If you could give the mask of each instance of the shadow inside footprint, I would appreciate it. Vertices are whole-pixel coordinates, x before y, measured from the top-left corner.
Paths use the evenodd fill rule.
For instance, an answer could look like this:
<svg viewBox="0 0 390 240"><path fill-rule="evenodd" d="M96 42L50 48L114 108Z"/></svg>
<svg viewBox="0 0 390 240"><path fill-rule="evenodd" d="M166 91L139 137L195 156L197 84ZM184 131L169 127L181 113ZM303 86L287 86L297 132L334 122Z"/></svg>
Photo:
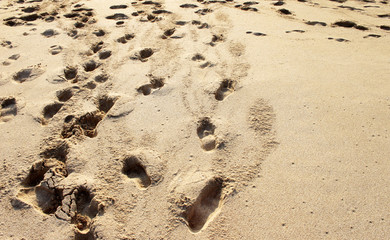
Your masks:
<svg viewBox="0 0 390 240"><path fill-rule="evenodd" d="M32 80L38 77L43 74L43 70L36 68L27 68L21 70L15 74L13 75L13 79L17 82L22 83L29 80Z"/></svg>
<svg viewBox="0 0 390 240"><path fill-rule="evenodd" d="M43 111L43 115L45 119L49 119L53 117L54 115L58 113L58 112L61 108L64 105L61 103L52 103L54 104L50 104L44 107Z"/></svg>
<svg viewBox="0 0 390 240"><path fill-rule="evenodd" d="M98 99L98 109L103 112L106 113L112 108L115 103L117 99L118 98L111 97L104 95Z"/></svg>
<svg viewBox="0 0 390 240"><path fill-rule="evenodd" d="M67 80L71 80L76 78L78 70L77 69L77 68L71 66L67 66L64 70L64 75Z"/></svg>
<svg viewBox="0 0 390 240"><path fill-rule="evenodd" d="M23 180L22 185L26 187L32 187L38 185L44 178L44 174L51 168L44 165L46 164L42 161L39 162L35 163L34 163L32 167L30 169L29 173L25 179Z"/></svg>
<svg viewBox="0 0 390 240"><path fill-rule="evenodd" d="M125 157L123 164L122 173L126 175L130 178L134 178L137 184L140 189L145 189L149 186L151 185L151 180L146 171L144 166L143 166L137 156L131 156L126 158Z"/></svg>
<svg viewBox="0 0 390 240"><path fill-rule="evenodd" d="M64 102L68 101L73 95L73 92L71 88L67 88L59 91L57 91L56 95L59 101Z"/></svg>

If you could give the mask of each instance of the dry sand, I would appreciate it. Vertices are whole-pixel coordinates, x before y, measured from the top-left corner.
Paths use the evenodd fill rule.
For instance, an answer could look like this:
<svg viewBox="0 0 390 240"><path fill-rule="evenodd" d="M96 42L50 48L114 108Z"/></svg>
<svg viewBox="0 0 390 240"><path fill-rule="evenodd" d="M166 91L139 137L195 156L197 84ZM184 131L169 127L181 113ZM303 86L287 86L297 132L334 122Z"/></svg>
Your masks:
<svg viewBox="0 0 390 240"><path fill-rule="evenodd" d="M390 5L388 0L321 0L244 2L240 1L97 1L4 0L0 2L0 99L1 103L0 128L1 173L0 178L0 239L319 239L390 239L390 120Z"/></svg>

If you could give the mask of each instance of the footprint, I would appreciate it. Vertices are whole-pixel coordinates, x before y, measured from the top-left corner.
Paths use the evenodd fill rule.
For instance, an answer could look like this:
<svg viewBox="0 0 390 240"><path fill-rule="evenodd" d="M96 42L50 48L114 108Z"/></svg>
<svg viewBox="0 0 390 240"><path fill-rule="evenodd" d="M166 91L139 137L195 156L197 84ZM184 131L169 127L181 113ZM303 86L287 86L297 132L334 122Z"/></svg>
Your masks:
<svg viewBox="0 0 390 240"><path fill-rule="evenodd" d="M163 34L162 39L166 39L172 36L176 30L177 29L173 28L171 29L165 30Z"/></svg>
<svg viewBox="0 0 390 240"><path fill-rule="evenodd" d="M237 82L233 80L229 79L225 79L221 82L220 86L215 93L215 96L216 100L221 101L223 100L229 95L235 91L235 89Z"/></svg>
<svg viewBox="0 0 390 240"><path fill-rule="evenodd" d="M112 52L109 50L103 50L105 51L101 51L99 54L99 59L103 60L109 58L111 56Z"/></svg>
<svg viewBox="0 0 390 240"><path fill-rule="evenodd" d="M154 51L150 48L146 48L142 50L139 53L139 58L142 60L146 59L150 57L154 54Z"/></svg>
<svg viewBox="0 0 390 240"><path fill-rule="evenodd" d="M199 121L197 129L197 134L199 138L201 141L201 147L206 151L210 151L216 148L217 146L217 142L216 138L214 134L216 128L214 124L212 124L210 118L206 117Z"/></svg>
<svg viewBox="0 0 390 240"><path fill-rule="evenodd" d="M34 67L28 67L30 68L23 69L13 75L13 79L17 82L22 83L26 81L30 81L35 79L42 75L44 72L42 69Z"/></svg>
<svg viewBox="0 0 390 240"><path fill-rule="evenodd" d="M39 15L35 14L31 14L29 15L21 16L20 19L24 21L31 22L29 21L34 21L41 18Z"/></svg>
<svg viewBox="0 0 390 240"><path fill-rule="evenodd" d="M257 8L251 7L249 6L254 5L259 3L257 2L245 2L244 5L238 4L240 5L235 5L235 8L238 8L244 11L252 11L257 12L258 10Z"/></svg>
<svg viewBox="0 0 390 240"><path fill-rule="evenodd" d="M93 53L96 53L102 49L103 47L104 42L103 41L99 41L101 42L98 42L94 44L91 46L91 51L92 49Z"/></svg>
<svg viewBox="0 0 390 240"><path fill-rule="evenodd" d="M35 6L33 7L27 7L22 9L23 12L27 13L31 13L36 11L39 10L39 6Z"/></svg>
<svg viewBox="0 0 390 240"><path fill-rule="evenodd" d="M76 79L78 71L76 67L71 66L67 66L64 70L64 75L67 80L73 80L73 82L77 81L77 77Z"/></svg>
<svg viewBox="0 0 390 240"><path fill-rule="evenodd" d="M278 2L272 4L275 6L281 6L285 4L285 2L281 1L276 1Z"/></svg>
<svg viewBox="0 0 390 240"><path fill-rule="evenodd" d="M171 14L172 12L162 9L160 9L152 11L153 14Z"/></svg>
<svg viewBox="0 0 390 240"><path fill-rule="evenodd" d="M22 185L24 185L26 187L32 187L38 185L44 178L45 173L50 169L50 167L45 165L45 163L44 161L40 161L35 163L34 163L29 172L26 178L23 180Z"/></svg>
<svg viewBox="0 0 390 240"><path fill-rule="evenodd" d="M56 141L48 147L42 152L41 151L40 156L44 159L55 159L61 162L65 163L67 159L67 156L69 152L69 145L64 141Z"/></svg>
<svg viewBox="0 0 390 240"><path fill-rule="evenodd" d="M79 136L80 135L84 135L88 137L92 138L97 136L97 129L96 129L99 122L104 118L104 114L100 111L96 111L94 112L89 112L83 115L78 118L76 118L72 115L67 116L65 119L65 123L63 127L63 129L61 133L62 138L69 138L75 135Z"/></svg>
<svg viewBox="0 0 390 240"><path fill-rule="evenodd" d="M354 7L341 5L342 6L337 6L340 8L349 9L347 10L356 11L365 11L363 9L357 8Z"/></svg>
<svg viewBox="0 0 390 240"><path fill-rule="evenodd" d="M63 199L62 197L61 205L55 213L55 216L60 219L68 221L75 225L75 239L78 240L78 239L83 240L96 239L94 235L93 229L92 225L93 223L92 219L96 217L98 214L102 214L104 211L104 206L96 197L91 191L88 187L82 185L75 188L63 188L62 193Z"/></svg>
<svg viewBox="0 0 390 240"><path fill-rule="evenodd" d="M10 55L12 56L8 57L8 59L2 63L4 66L8 66L12 63L9 61L7 60L10 60L11 60L15 61L19 59L20 58L20 54L13 54L15 55Z"/></svg>
<svg viewBox="0 0 390 240"><path fill-rule="evenodd" d="M176 25L183 26L187 24L189 22L183 21L176 21L175 23Z"/></svg>
<svg viewBox="0 0 390 240"><path fill-rule="evenodd" d="M130 59L135 60L141 60L139 61L144 62L148 61L148 58L152 56L154 54L154 50L150 48L145 48L136 53L132 56L131 55Z"/></svg>
<svg viewBox="0 0 390 240"><path fill-rule="evenodd" d="M369 34L369 35L362 37L365 38L371 38L369 37L376 38L380 38L381 36L382 35L373 34Z"/></svg>
<svg viewBox="0 0 390 240"><path fill-rule="evenodd" d="M338 21L336 22L331 25L336 26L347 28L353 28L364 31L367 30L368 30L368 28L364 26L360 25L358 25L354 22L350 21Z"/></svg>
<svg viewBox="0 0 390 240"><path fill-rule="evenodd" d="M369 30L370 29L366 27L361 25L357 25L356 27L355 25L355 29L357 29L363 31Z"/></svg>
<svg viewBox="0 0 390 240"><path fill-rule="evenodd" d="M96 30L92 33L96 36L99 37L101 37L105 35L105 31L100 29L101 30Z"/></svg>
<svg viewBox="0 0 390 240"><path fill-rule="evenodd" d="M85 24L81 22L77 22L73 25L77 28L82 28L86 25Z"/></svg>
<svg viewBox="0 0 390 240"><path fill-rule="evenodd" d="M110 9L125 9L129 6L125 5L114 5L110 6Z"/></svg>
<svg viewBox="0 0 390 240"><path fill-rule="evenodd" d="M334 40L338 42L349 42L351 41L343 38L335 38L329 37L328 40Z"/></svg>
<svg viewBox="0 0 390 240"><path fill-rule="evenodd" d="M66 165L64 163L52 158L36 162L33 165L30 169L28 174L21 184L23 187L19 191L16 197L21 201L32 206L38 210L46 214L53 214L61 204L62 195L60 190L58 187L59 182L63 180L67 175ZM13 204L14 208L17 208L19 204Z"/></svg>
<svg viewBox="0 0 390 240"><path fill-rule="evenodd" d="M310 21L306 22L307 25L316 26L314 25L326 26L328 25L324 22L316 21Z"/></svg>
<svg viewBox="0 0 390 240"><path fill-rule="evenodd" d="M383 18L389 18L390 20L390 14L380 14L382 15L378 15L378 17Z"/></svg>
<svg viewBox="0 0 390 240"><path fill-rule="evenodd" d="M60 195L55 190L49 189L45 187L39 186L35 186L37 187L29 188L24 188L20 189L16 197L22 201L32 206L39 211L40 211L45 214L51 214L55 213L57 209L60 205Z"/></svg>
<svg viewBox="0 0 390 240"><path fill-rule="evenodd" d="M146 96L147 95L151 94L153 89L159 89L163 87L165 83L164 78L160 78L152 76L149 76L151 79L149 84L147 84L143 85L136 90L140 93L141 93Z"/></svg>
<svg viewBox="0 0 390 240"><path fill-rule="evenodd" d="M0 102L1 106L0 111L0 120L1 122L5 122L10 121L13 117L17 115L17 111L16 100L14 97L9 97L5 98L0 98Z"/></svg>
<svg viewBox="0 0 390 240"><path fill-rule="evenodd" d="M117 42L125 44L126 43L130 40L134 38L136 36L133 34L125 34L125 35L117 39Z"/></svg>
<svg viewBox="0 0 390 240"><path fill-rule="evenodd" d="M223 42L225 39L223 35L221 34L217 35L213 35L211 42L210 41L209 45L214 46L215 46L217 42Z"/></svg>
<svg viewBox="0 0 390 240"><path fill-rule="evenodd" d="M205 15L209 13L213 12L213 10L207 8L205 9L200 9L194 12L197 14L201 15Z"/></svg>
<svg viewBox="0 0 390 240"><path fill-rule="evenodd" d="M46 38L52 37L59 34L58 32L52 29L48 29L41 33L43 36L48 37Z"/></svg>
<svg viewBox="0 0 390 240"><path fill-rule="evenodd" d="M131 157L127 157L123 160L123 164L122 173L128 176L129 178L134 179L137 184L138 188L143 189L145 189L151 185L151 180L147 173L145 168L138 157L136 156L129 156Z"/></svg>
<svg viewBox="0 0 390 240"><path fill-rule="evenodd" d="M99 97L97 103L98 109L103 112L106 113L111 109L117 100L118 99L114 97L110 97L106 95L102 95L104 96Z"/></svg>
<svg viewBox="0 0 390 240"><path fill-rule="evenodd" d="M146 1L142 2L142 4L147 5L155 5L155 7L161 7L161 4L157 2L149 1Z"/></svg>
<svg viewBox="0 0 390 240"><path fill-rule="evenodd" d="M213 67L216 65L208 61L204 63L199 66L199 67L203 69L207 67Z"/></svg>
<svg viewBox="0 0 390 240"><path fill-rule="evenodd" d="M183 4L179 6L182 8L197 8L198 6L194 4Z"/></svg>
<svg viewBox="0 0 390 240"><path fill-rule="evenodd" d="M90 219L95 217L98 213L98 209L92 204L94 196L93 197L92 193L85 187L82 186L76 189L75 189L73 193L75 197L76 203L76 219L72 220L75 222L76 226L80 231L84 231L88 228L91 221Z"/></svg>
<svg viewBox="0 0 390 240"><path fill-rule="evenodd" d="M258 32L247 31L246 34L252 34L256 36L268 36L266 34Z"/></svg>
<svg viewBox="0 0 390 240"><path fill-rule="evenodd" d="M17 60L20 58L20 54L13 54L15 55L11 55L8 59L16 61Z"/></svg>
<svg viewBox="0 0 390 240"><path fill-rule="evenodd" d="M279 9L278 12L284 15L291 15L292 14L291 11L290 11L287 9L286 9L282 8L284 9Z"/></svg>
<svg viewBox="0 0 390 240"><path fill-rule="evenodd" d="M390 31L390 26L385 25L382 25L378 27L383 30Z"/></svg>
<svg viewBox="0 0 390 240"><path fill-rule="evenodd" d="M67 89L60 90L56 92L57 99L61 102L65 102L69 100L74 94L72 88L65 88Z"/></svg>
<svg viewBox="0 0 390 240"><path fill-rule="evenodd" d="M290 31L286 31L286 33L291 33L295 32L299 33L303 33L306 31L302 30L292 30Z"/></svg>
<svg viewBox="0 0 390 240"><path fill-rule="evenodd" d="M52 103L54 104L50 104L46 106L45 106L42 113L44 118L47 120L51 118L56 114L57 114L60 109L62 108L63 104L64 103Z"/></svg>
<svg viewBox="0 0 390 240"><path fill-rule="evenodd" d="M202 55L198 53L194 55L191 59L193 61L204 61L205 59L206 58Z"/></svg>
<svg viewBox="0 0 390 240"><path fill-rule="evenodd" d="M222 192L224 185L223 179L219 178L214 178L208 182L206 186L202 189L200 194L192 205L188 207L184 213L184 217L190 230L195 233L201 231L205 226L208 223L212 220L213 216L217 209L221 207L221 203L223 198Z"/></svg>
<svg viewBox="0 0 390 240"><path fill-rule="evenodd" d="M103 74L100 74L96 76L95 76L94 80L99 83L103 83L107 81L109 79L109 75L105 73L101 73Z"/></svg>
<svg viewBox="0 0 390 240"><path fill-rule="evenodd" d="M0 44L1 46L6 48L10 48L10 49L15 47L12 43L11 41L5 40L6 41L2 41Z"/></svg>
<svg viewBox="0 0 390 240"><path fill-rule="evenodd" d="M112 15L106 17L106 19L115 20L125 20L129 18L128 16L122 13L116 13Z"/></svg>
<svg viewBox="0 0 390 240"><path fill-rule="evenodd" d="M92 81L88 81L90 82L86 82L88 83L83 86L84 87L90 89L95 89L96 88L96 84Z"/></svg>
<svg viewBox="0 0 390 240"><path fill-rule="evenodd" d="M63 49L61 46L57 45L54 45L50 47L49 50L50 54L55 55L59 54Z"/></svg>
<svg viewBox="0 0 390 240"><path fill-rule="evenodd" d="M86 62L83 65L83 67L86 72L90 72L95 70L96 69L100 66L100 63L97 63L97 62L93 60L90 60Z"/></svg>

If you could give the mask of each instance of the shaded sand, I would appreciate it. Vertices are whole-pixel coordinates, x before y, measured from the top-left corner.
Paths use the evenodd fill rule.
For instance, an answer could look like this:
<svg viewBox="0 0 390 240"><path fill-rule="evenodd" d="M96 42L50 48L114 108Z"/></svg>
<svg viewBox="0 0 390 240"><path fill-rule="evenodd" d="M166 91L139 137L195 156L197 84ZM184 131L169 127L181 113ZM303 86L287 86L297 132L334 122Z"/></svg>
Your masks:
<svg viewBox="0 0 390 240"><path fill-rule="evenodd" d="M12 1L0 1L0 151L1 155L0 194L0 239L306 239L387 239L390 235L389 145L390 87L390 8L388 0L352 1L319 0L315 1L135 1Z"/></svg>

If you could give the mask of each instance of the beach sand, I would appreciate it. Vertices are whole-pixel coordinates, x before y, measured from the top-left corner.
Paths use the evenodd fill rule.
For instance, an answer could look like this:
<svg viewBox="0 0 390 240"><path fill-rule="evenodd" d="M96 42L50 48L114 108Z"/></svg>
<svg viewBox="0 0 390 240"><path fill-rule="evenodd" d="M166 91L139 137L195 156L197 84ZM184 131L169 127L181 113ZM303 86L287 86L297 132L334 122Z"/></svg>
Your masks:
<svg viewBox="0 0 390 240"><path fill-rule="evenodd" d="M89 239L386 239L390 238L390 131L390 3L386 0L318 0L245 2L241 1L96 1L5 0L0 2L0 168L0 239Z"/></svg>

